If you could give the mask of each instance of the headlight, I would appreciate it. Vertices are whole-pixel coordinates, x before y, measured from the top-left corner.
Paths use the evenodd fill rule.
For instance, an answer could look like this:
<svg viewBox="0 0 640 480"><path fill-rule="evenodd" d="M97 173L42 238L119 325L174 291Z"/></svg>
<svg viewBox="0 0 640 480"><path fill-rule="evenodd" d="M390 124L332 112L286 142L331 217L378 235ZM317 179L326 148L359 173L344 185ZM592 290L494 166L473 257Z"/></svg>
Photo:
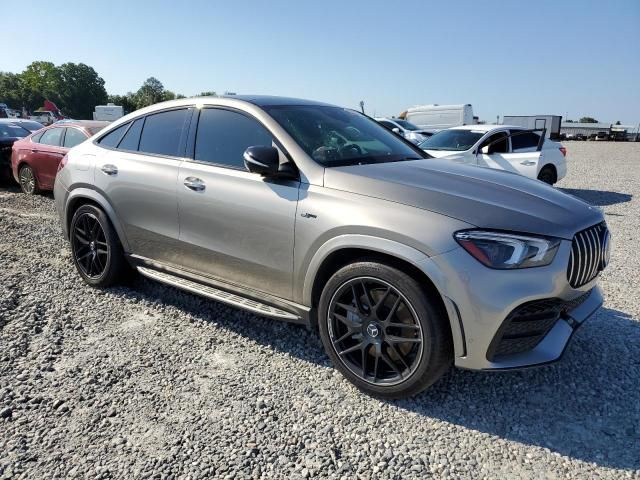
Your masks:
<svg viewBox="0 0 640 480"><path fill-rule="evenodd" d="M488 267L496 269L513 269L535 267L547 265L553 261L560 244L560 239L478 230L468 230L454 233L454 237L459 244L476 259Z"/></svg>

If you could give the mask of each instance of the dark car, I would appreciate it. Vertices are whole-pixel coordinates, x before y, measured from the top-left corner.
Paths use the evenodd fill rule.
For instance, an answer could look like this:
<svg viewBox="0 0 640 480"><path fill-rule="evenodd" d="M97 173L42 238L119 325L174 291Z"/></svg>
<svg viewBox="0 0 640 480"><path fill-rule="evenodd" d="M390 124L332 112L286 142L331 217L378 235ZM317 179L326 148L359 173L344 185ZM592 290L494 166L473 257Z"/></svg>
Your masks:
<svg viewBox="0 0 640 480"><path fill-rule="evenodd" d="M0 119L0 180L6 180L10 178L11 166L11 157L12 147L15 142L31 134L31 132L12 119Z"/></svg>
<svg viewBox="0 0 640 480"><path fill-rule="evenodd" d="M76 121L56 124L43 128L32 134L27 133L23 138L13 144L11 156L11 166L14 177L19 184L24 193L33 194L41 190L52 190L59 163L66 154L69 149L81 143L105 127L109 122L85 121Z"/></svg>

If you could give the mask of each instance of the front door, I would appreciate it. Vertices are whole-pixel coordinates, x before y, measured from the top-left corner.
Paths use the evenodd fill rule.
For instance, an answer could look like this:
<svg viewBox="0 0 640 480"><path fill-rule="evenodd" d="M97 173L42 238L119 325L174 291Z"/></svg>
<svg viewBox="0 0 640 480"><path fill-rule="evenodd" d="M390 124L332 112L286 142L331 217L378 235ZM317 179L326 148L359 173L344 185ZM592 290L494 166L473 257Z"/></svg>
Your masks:
<svg viewBox="0 0 640 480"><path fill-rule="evenodd" d="M180 252L181 264L190 270L234 284L285 298L291 298L293 263L294 229L299 187L299 181L288 179L267 179L244 169L243 152L250 146L276 145L268 130L254 118L233 110L217 108L203 108L199 115L192 160L181 163L177 184L180 224Z"/></svg>

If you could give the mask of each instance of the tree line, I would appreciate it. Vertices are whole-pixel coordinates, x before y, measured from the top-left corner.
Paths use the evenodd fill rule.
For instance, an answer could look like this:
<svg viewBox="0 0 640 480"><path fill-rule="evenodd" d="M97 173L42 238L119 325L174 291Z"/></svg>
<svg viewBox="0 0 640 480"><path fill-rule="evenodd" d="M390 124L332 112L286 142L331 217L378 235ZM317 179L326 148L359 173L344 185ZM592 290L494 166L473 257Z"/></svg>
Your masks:
<svg viewBox="0 0 640 480"><path fill-rule="evenodd" d="M22 73L0 72L0 103L6 103L10 108L27 110L32 112L42 107L45 99L54 102L66 117L80 119L91 119L96 105L103 105L109 102L122 106L126 113L163 101L186 97L166 89L160 81L153 77L148 78L136 92L129 92L124 95L109 95L104 86L105 82L92 67L82 63L67 63L57 66L50 62L38 61L31 63ZM201 92L198 96L216 96L214 91Z"/></svg>

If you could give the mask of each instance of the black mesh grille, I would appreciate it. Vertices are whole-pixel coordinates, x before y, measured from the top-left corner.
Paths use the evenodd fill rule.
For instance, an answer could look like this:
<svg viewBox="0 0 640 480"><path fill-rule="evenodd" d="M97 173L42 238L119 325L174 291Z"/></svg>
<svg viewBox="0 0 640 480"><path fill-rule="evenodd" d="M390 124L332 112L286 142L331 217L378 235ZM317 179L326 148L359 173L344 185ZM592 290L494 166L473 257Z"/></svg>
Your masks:
<svg viewBox="0 0 640 480"><path fill-rule="evenodd" d="M599 224L577 233L574 237L572 243L572 247L567 272L567 278L571 286L575 288L582 286L596 278L605 265L606 261L606 246L609 234L605 222Z"/></svg>
<svg viewBox="0 0 640 480"><path fill-rule="evenodd" d="M590 291L572 300L568 301L555 298L528 302L514 309L507 317L495 336L490 345L487 355L488 360L492 361L501 356L505 356L528 351L536 347L558 320L561 313L571 311L586 300L591 293Z"/></svg>

